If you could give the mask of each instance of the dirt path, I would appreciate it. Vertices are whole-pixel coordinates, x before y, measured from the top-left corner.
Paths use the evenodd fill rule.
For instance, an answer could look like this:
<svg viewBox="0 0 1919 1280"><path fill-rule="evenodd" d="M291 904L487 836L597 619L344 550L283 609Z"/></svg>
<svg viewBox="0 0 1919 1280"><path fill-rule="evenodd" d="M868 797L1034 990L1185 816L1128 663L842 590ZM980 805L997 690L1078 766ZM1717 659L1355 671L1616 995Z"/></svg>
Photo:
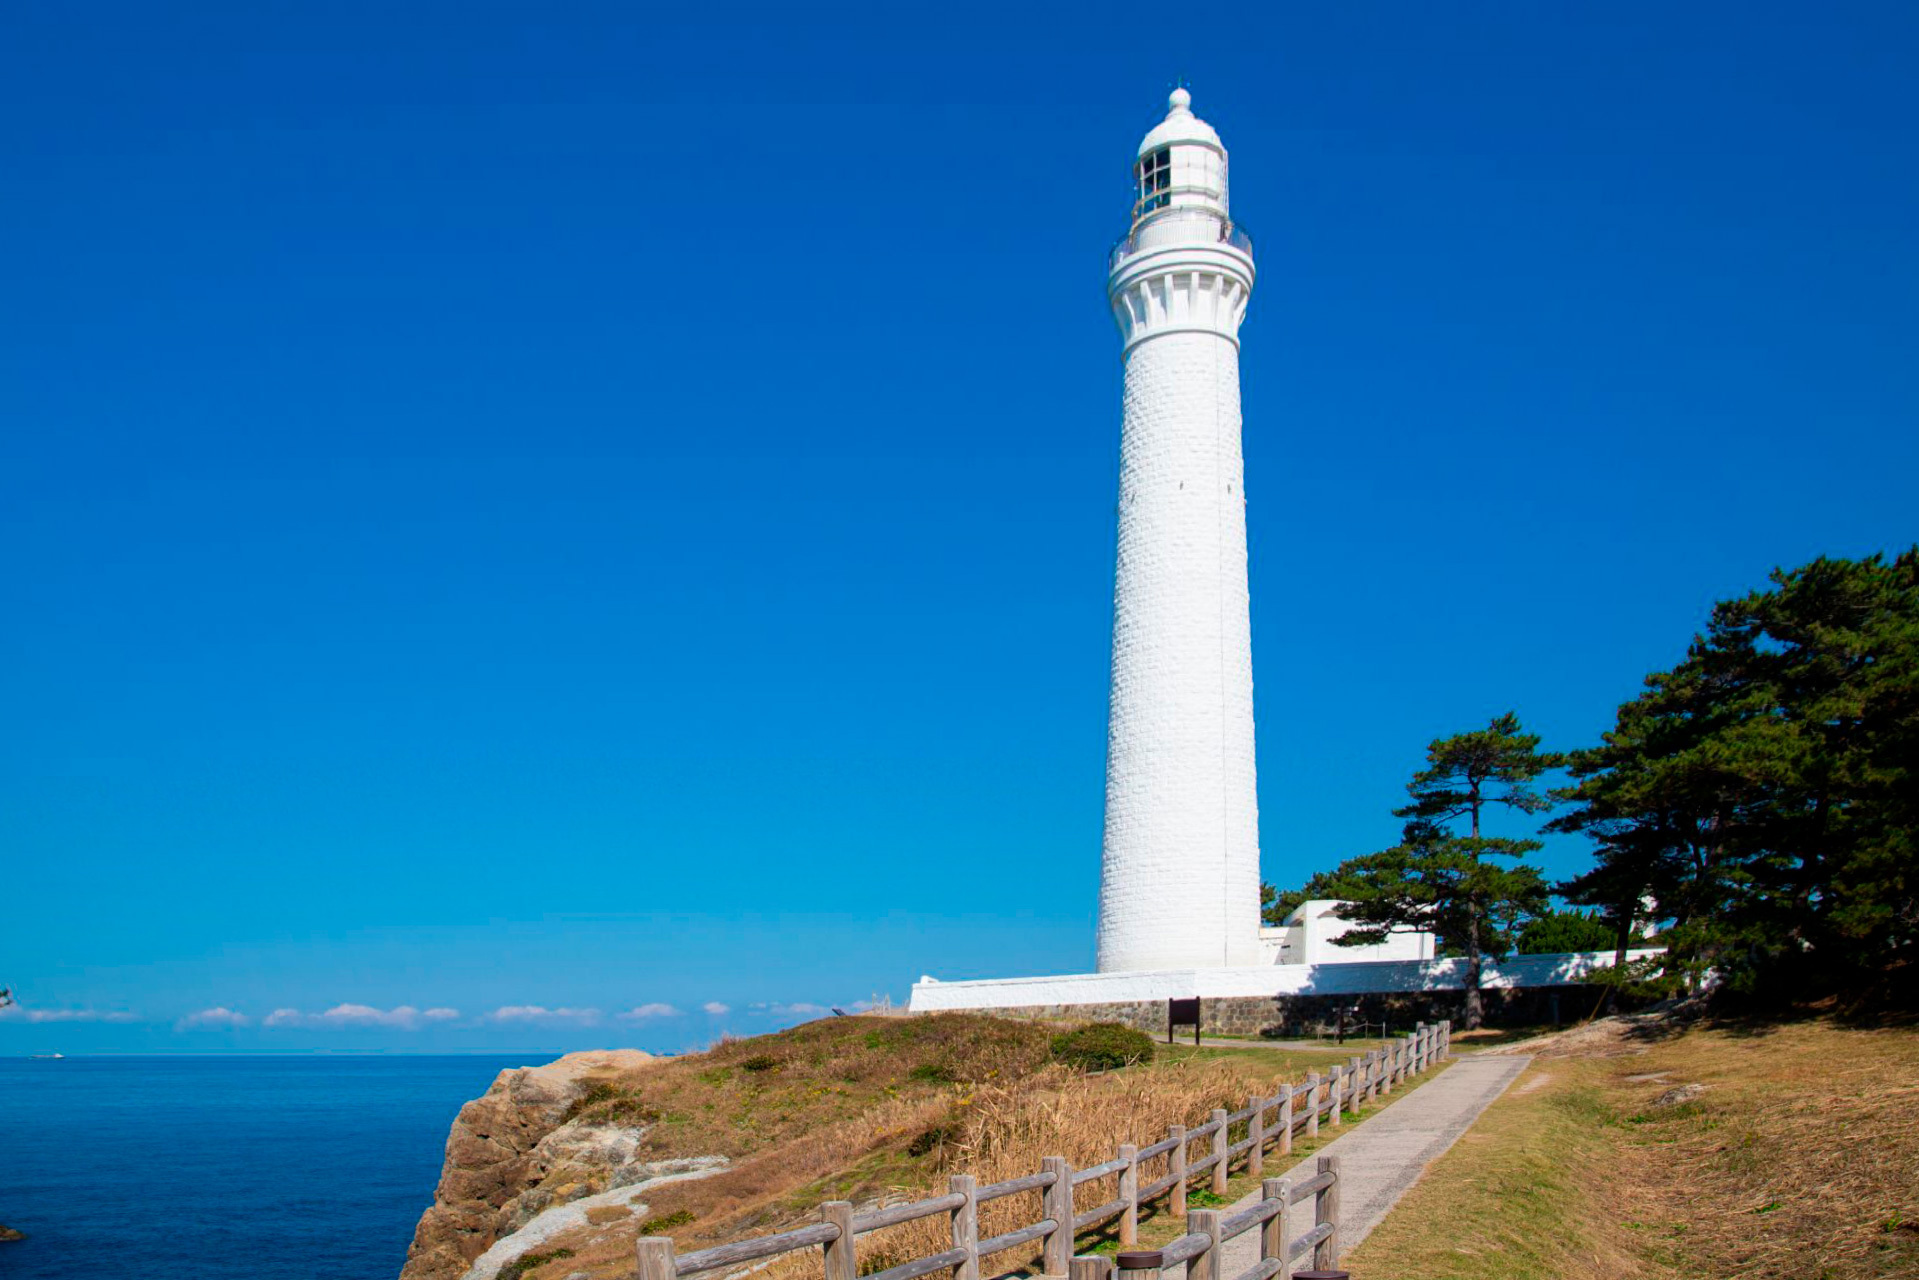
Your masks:
<svg viewBox="0 0 1919 1280"><path fill-rule="evenodd" d="M1530 1058L1507 1054L1499 1057L1462 1057L1308 1159L1278 1174L1300 1182L1314 1175L1319 1155L1337 1156L1342 1164L1340 1247L1343 1253L1357 1245L1418 1179L1430 1163L1446 1151L1531 1062ZM1219 1271L1222 1276L1239 1276L1259 1262L1258 1231L1249 1231L1227 1242ZM1305 1224L1311 1201L1298 1205L1293 1221ZM1258 1201L1257 1191L1225 1211L1229 1214Z"/></svg>

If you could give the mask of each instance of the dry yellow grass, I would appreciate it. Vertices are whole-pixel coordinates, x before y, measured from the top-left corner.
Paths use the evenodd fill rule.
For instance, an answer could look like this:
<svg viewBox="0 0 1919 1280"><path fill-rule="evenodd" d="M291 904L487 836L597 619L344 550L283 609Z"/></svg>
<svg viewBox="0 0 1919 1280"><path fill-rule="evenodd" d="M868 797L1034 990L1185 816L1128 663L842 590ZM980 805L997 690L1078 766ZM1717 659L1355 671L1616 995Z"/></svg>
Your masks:
<svg viewBox="0 0 1919 1280"><path fill-rule="evenodd" d="M1183 1049L1148 1066L1093 1075L1033 1063L1027 1031L1012 1032L994 1053L961 1053L956 1043L1001 1028L920 1019L854 1027L827 1023L769 1051L768 1040L743 1043L676 1064L671 1081L642 1082L640 1093L677 1117L699 1112L661 1136L672 1154L693 1154L690 1142L741 1141L742 1107L805 1111L803 1132L795 1119L754 1121L754 1130L781 1134L715 1177L660 1187L646 1195L645 1219L687 1210L696 1220L671 1232L681 1253L743 1236L769 1233L812 1219L823 1200L894 1201L939 1194L951 1172L970 1172L982 1184L1036 1173L1044 1156L1061 1155L1080 1168L1111 1159L1122 1142L1153 1143L1174 1123L1201 1124L1215 1107L1238 1109L1251 1097L1335 1061L1326 1055L1257 1049ZM572 1257L529 1273L530 1280L546 1280L580 1270L598 1278L630 1275L636 1234L644 1218L603 1222L551 1242L574 1250ZM940 1216L860 1237L862 1271L938 1252L950 1246L946 1217ZM814 1093L855 1065L875 1085L882 1070L907 1075L928 1062L951 1067L960 1080L933 1088L860 1088L857 1108L824 1105ZM982 1238L1040 1218L1038 1193L1025 1193L981 1206ZM818 1276L818 1251L804 1251L757 1273L764 1280ZM740 1064L768 1051L786 1057L792 1071L763 1070L743 1081ZM1083 1187L1081 1208L1116 1195L1113 1178ZM1142 1181L1164 1175L1164 1156L1142 1168ZM1010 1252L995 1259L1002 1271L1026 1260Z"/></svg>
<svg viewBox="0 0 1919 1280"><path fill-rule="evenodd" d="M1862 1280L1919 1275L1919 1037L1909 1030L1856 1030L1822 1021L1763 1028L1706 1027L1660 1038L1628 1035L1616 1023L1542 1046L1540 1059L1347 1260L1354 1274L1409 1280L1545 1280L1767 1280L1803 1277ZM1689 1084L1706 1087L1689 1101L1658 1106L1666 1092Z"/></svg>

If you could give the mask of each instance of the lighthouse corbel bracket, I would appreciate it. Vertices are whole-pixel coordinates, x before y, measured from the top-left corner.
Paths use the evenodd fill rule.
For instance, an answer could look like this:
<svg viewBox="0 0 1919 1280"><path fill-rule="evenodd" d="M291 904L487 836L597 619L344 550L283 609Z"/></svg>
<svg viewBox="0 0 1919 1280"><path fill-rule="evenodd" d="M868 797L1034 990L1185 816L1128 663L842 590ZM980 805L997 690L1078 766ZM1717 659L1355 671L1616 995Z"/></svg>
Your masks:
<svg viewBox="0 0 1919 1280"><path fill-rule="evenodd" d="M1227 241L1210 246L1184 246L1144 250L1116 262L1109 280L1109 299L1127 351L1150 338L1171 332L1203 332L1216 334L1236 344L1246 312L1255 275L1251 255Z"/></svg>

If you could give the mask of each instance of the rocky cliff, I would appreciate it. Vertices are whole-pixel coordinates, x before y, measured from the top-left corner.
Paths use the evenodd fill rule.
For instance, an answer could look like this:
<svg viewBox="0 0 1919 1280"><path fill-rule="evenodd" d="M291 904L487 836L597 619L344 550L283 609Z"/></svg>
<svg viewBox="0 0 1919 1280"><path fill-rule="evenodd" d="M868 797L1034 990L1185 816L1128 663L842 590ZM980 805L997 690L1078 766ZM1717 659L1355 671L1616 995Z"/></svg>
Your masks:
<svg viewBox="0 0 1919 1280"><path fill-rule="evenodd" d="M548 1065L503 1071L483 1096L465 1104L451 1128L435 1202L420 1218L401 1280L460 1280L492 1245L528 1224L544 1210L646 1179L655 1173L638 1155L647 1125L647 1113L629 1100L628 1082L654 1059L634 1049L572 1053Z"/></svg>
<svg viewBox="0 0 1919 1280"><path fill-rule="evenodd" d="M960 1013L913 1018L835 1017L751 1039L723 1041L704 1053L656 1059L630 1051L572 1054L549 1065L504 1071L484 1096L465 1105L452 1127L436 1199L420 1220L401 1280L630 1280L637 1237L668 1232L683 1251L793 1224L826 1198L871 1203L939 1181L940 1137L977 1083L1005 1087L1042 1067L1051 1033L1041 1026Z"/></svg>

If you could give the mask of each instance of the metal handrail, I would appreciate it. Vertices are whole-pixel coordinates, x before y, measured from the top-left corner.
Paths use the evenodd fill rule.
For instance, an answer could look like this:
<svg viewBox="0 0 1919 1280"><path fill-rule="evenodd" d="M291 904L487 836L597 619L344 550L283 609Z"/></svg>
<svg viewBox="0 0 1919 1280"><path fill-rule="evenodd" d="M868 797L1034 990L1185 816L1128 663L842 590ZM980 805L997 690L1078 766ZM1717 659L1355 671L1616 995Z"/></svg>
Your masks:
<svg viewBox="0 0 1919 1280"><path fill-rule="evenodd" d="M1253 242L1249 232L1238 222L1229 219L1219 221L1218 241L1251 256L1253 252ZM1136 228L1115 242L1108 259L1110 269L1137 250L1141 233L1146 226ZM1210 220L1218 220L1218 215L1204 209L1195 209L1190 212ZM1177 216L1180 210L1172 210L1172 215ZM1164 220L1156 217L1154 223Z"/></svg>

